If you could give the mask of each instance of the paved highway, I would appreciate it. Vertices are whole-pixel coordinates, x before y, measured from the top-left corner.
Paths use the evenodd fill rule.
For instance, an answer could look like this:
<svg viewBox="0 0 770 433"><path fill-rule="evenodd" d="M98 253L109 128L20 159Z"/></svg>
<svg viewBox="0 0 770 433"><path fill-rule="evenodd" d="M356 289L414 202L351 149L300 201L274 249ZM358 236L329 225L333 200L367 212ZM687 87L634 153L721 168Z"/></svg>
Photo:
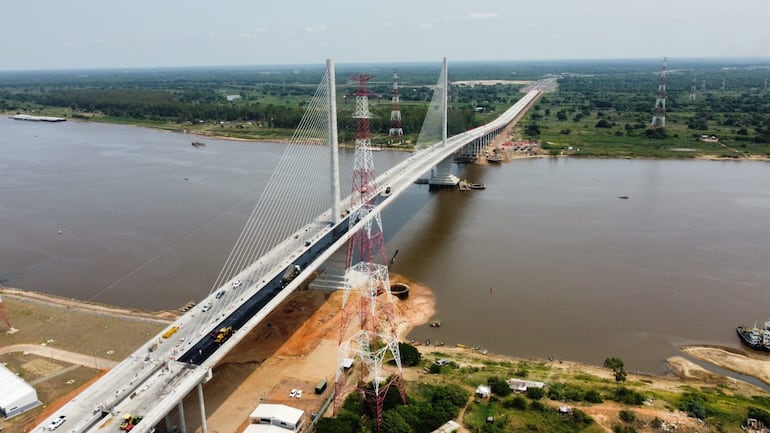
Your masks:
<svg viewBox="0 0 770 433"><path fill-rule="evenodd" d="M179 402L197 386L211 379L211 369L240 341L353 235L347 218L333 225L330 210L285 240L264 257L250 266L129 356L32 431L39 432L47 431L46 426L63 414L67 420L57 430L76 433L116 431L124 414L143 415L144 419L131 431L139 433L152 432L167 414L175 410ZM494 121L448 139L447 144L438 143L413 155L379 176L376 181L380 191L371 202L380 210L392 203L401 193L442 160L449 158L465 145L488 134L497 133L533 103L542 91L553 85L552 79L539 82L520 100ZM231 325L235 331L223 344L213 342L217 329ZM299 265L299 274L285 279L287 269L293 269ZM362 226L377 213L373 212L356 224ZM174 332L166 333L173 328L179 328ZM391 192L383 194L388 186ZM343 203L350 203L349 196Z"/></svg>

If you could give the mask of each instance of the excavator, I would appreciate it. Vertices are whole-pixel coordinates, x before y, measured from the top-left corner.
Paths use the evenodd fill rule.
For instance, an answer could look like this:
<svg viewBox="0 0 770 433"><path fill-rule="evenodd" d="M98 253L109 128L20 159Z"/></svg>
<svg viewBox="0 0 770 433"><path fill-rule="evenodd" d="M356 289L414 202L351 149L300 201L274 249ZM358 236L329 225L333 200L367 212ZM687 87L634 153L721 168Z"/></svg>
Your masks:
<svg viewBox="0 0 770 433"><path fill-rule="evenodd" d="M225 327L221 328L217 334L214 339L216 343L220 343L220 344L227 340L232 334L233 330L232 326L227 326L229 327Z"/></svg>

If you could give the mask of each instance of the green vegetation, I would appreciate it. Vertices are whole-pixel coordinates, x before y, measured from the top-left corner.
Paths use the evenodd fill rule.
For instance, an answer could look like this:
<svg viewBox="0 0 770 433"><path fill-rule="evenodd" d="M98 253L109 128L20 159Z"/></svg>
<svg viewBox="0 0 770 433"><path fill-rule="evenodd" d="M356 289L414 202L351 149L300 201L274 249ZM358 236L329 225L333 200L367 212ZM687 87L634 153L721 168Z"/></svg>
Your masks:
<svg viewBox="0 0 770 433"><path fill-rule="evenodd" d="M626 373L624 369L624 362L620 358L614 357L607 357L604 362L604 367L612 370L615 378L616 382L624 382L626 379Z"/></svg>
<svg viewBox="0 0 770 433"><path fill-rule="evenodd" d="M648 416L648 410L659 410L663 414L680 410L701 420L714 431L739 432L749 416L764 422L770 421L770 396L746 396L738 394L727 385L693 387L654 385L654 380L628 378L622 385L611 378L604 378L582 372L572 372L544 362L496 360L471 352L454 354L434 352L424 355L414 368L419 377L418 381L406 383L409 404L403 405L395 388L391 386L384 405L382 432L411 433L429 432L458 415L465 408L460 420L471 432L502 432L521 431L544 432L584 432L591 433L605 431L589 415L594 407L605 401L614 402L600 409L621 407L605 426L615 432L649 431L649 427L659 430L663 425L665 416ZM349 396L337 418L321 420L318 432L371 432L376 430L370 405L355 395ZM547 383L545 388L529 387L526 393L512 393L506 381L525 370L530 380ZM480 384L488 384L492 390L491 398L469 397ZM606 364L611 368L623 369L622 359L608 356ZM432 371L437 359L448 359L448 363ZM558 411L560 407L570 408L565 412Z"/></svg>
<svg viewBox="0 0 770 433"><path fill-rule="evenodd" d="M175 69L118 71L52 72L0 72L0 111L45 114L84 120L131 124L169 130L248 139L284 139L292 136L325 73L322 65L308 67L289 66L210 69ZM390 119L391 72L383 73L380 66L337 66L340 141L353 142L355 129L351 117L355 105L348 95L355 88L348 78L355 74L372 74L370 108L374 116L370 122L374 144L389 144L387 135ZM438 64L399 66L402 121L407 144L417 140L440 68ZM476 119L476 107L481 107L485 113L492 113L500 103L506 108L518 99L520 86L500 85L475 87L456 87L448 116L449 133L455 134L477 126L484 121L483 117ZM465 78L474 78L478 73L466 68ZM491 78L484 72L480 78Z"/></svg>
<svg viewBox="0 0 770 433"><path fill-rule="evenodd" d="M638 61L500 62L452 63L450 70L452 80L535 80L551 74L560 76L558 91L544 96L518 127L516 132L525 137L540 140L542 148L551 154L593 157L691 158L700 156L735 158L770 156L770 91L763 86L770 69L768 61L670 61L667 79L667 128L649 129L658 86L660 63L655 60ZM324 73L322 65L310 66L288 66L110 71L0 72L0 111L35 113L89 120L121 123L235 138L278 140L291 137ZM340 141L353 142L353 131L350 77L355 74L372 74L370 107L375 117L371 121L374 145L394 144L387 137L390 118L391 68L380 65L337 65ZM499 84L488 86L453 85L448 122L450 135L461 132L492 119L518 99L521 85ZM439 71L438 62L429 64L396 65L400 78L401 109L406 145L416 142ZM697 89L694 100L689 95L694 75ZM702 135L718 137L713 141L700 141Z"/></svg>
<svg viewBox="0 0 770 433"><path fill-rule="evenodd" d="M541 140L542 148L554 155L564 154L573 156L598 157L691 158L701 156L725 158L770 157L770 91L764 87L764 81L770 73L767 64L758 65L697 63L681 64L670 62L667 80L666 129L650 128L653 107L657 95L660 65L651 62L621 69L596 67L593 73L567 73L560 77L558 91L543 97L517 129L525 137ZM697 81L695 98L690 97L693 75ZM702 135L717 137L714 141L701 141Z"/></svg>

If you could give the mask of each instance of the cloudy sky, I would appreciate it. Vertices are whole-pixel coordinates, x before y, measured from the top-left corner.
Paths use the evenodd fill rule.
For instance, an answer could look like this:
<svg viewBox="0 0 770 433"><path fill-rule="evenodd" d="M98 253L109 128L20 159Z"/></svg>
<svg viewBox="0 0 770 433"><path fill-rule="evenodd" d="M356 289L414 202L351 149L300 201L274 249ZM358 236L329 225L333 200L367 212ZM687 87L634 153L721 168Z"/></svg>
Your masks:
<svg viewBox="0 0 770 433"><path fill-rule="evenodd" d="M8 0L2 5L3 22L0 28L0 70L229 65L297 64L320 63L328 57L340 62L393 62L434 61L446 56L451 60L506 60L689 57L770 57L770 0L376 0L160 0Z"/></svg>

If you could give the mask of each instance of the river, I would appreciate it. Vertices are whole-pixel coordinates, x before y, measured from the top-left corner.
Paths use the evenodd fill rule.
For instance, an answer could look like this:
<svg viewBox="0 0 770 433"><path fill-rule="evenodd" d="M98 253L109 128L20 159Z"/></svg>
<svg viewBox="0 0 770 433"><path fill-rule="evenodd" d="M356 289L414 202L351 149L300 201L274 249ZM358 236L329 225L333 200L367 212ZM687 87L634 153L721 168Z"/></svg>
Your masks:
<svg viewBox="0 0 770 433"><path fill-rule="evenodd" d="M488 185L486 190L429 192L416 184L382 215L389 253L400 250L393 271L434 288L441 328L418 327L410 337L481 346L495 352L526 357L554 357L600 364L608 356L621 356L630 370L663 372L665 357L676 354L680 344L716 344L739 347L734 327L770 317L770 222L770 165L761 162L553 159L531 159L494 166L457 167L459 176ZM206 295L284 147L278 144L209 140L204 148L193 148L189 136L133 127L72 122L51 124L2 120L0 128L0 284L93 301L147 309L173 308ZM378 157L399 160L403 154L380 151Z"/></svg>

